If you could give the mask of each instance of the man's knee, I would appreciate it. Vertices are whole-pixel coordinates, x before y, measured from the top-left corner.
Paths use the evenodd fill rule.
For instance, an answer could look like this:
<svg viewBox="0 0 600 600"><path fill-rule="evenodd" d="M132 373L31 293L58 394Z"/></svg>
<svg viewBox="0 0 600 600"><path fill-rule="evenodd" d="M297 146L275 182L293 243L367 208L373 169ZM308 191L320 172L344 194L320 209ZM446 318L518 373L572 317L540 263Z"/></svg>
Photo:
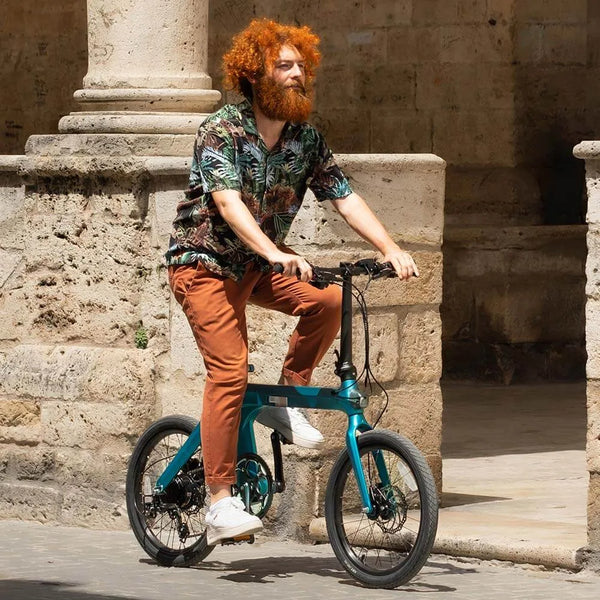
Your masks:
<svg viewBox="0 0 600 600"><path fill-rule="evenodd" d="M323 294L321 298L321 302L324 311L331 315L341 315L342 293L341 289L336 285L331 285L323 290Z"/></svg>

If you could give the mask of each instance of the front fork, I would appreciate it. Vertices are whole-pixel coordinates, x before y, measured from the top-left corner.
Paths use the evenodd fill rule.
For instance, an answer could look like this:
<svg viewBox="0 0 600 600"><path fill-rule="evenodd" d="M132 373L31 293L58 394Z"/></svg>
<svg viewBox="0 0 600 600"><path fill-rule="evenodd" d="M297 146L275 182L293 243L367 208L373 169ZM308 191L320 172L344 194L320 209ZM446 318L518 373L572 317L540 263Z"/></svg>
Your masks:
<svg viewBox="0 0 600 600"><path fill-rule="evenodd" d="M368 468L368 464L363 465L358 446L358 439L361 434L373 429L365 420L362 412L358 414L349 415L349 423L346 435L346 444L354 474L361 498L363 507L362 512L372 518L376 518L377 514L372 502L372 497L369 491L365 474L365 469ZM388 487L390 483L389 474L382 454L380 450L373 450L372 455L377 469L377 473L384 488Z"/></svg>

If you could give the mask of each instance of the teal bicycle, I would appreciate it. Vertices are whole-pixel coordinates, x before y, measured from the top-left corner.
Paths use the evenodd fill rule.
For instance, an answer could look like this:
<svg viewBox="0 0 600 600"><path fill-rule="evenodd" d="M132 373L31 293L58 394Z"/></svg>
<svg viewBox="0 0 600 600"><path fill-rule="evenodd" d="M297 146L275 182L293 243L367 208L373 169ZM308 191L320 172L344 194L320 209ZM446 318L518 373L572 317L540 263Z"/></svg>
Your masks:
<svg viewBox="0 0 600 600"><path fill-rule="evenodd" d="M397 433L372 427L363 416L368 400L359 386L361 379L363 390L376 382L369 365L367 313L363 292L353 284L353 276L366 275L371 280L396 275L390 265L367 259L352 263L342 263L336 268L313 267L313 285L322 287L333 284L341 285L343 291L340 351L337 355L336 372L340 379L339 387L301 387L278 385L248 384L242 408L238 447L237 482L232 491L244 501L247 511L261 518L268 512L274 494L285 490L281 443L285 441L278 432L272 431L274 477L268 464L257 452L253 424L260 410L286 399L289 407L342 411L347 417L346 446L333 466L326 489L325 513L328 536L336 556L350 574L368 587L393 588L406 583L418 573L430 554L437 530L438 498L434 480L425 458L409 440ZM215 547L207 545L204 520L208 506L208 489L204 477L200 424L187 416L175 415L159 419L143 433L135 447L129 463L126 484L126 497L129 520L135 536L145 551L160 564L168 566L186 566L204 560ZM365 365L360 377L352 361L352 299L357 298L365 327ZM224 543L253 542L253 535Z"/></svg>

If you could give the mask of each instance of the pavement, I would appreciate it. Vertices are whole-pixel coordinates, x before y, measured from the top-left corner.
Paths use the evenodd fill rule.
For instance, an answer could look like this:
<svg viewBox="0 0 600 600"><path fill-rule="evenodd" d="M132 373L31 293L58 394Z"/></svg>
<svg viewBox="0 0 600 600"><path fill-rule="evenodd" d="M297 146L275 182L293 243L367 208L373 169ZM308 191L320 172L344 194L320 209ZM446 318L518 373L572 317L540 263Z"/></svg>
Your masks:
<svg viewBox="0 0 600 600"><path fill-rule="evenodd" d="M488 600L564 600L597 600L600 594L600 576L585 572L574 573L558 570L547 571L537 567L524 568L512 565L433 555L418 575L406 585L394 590L367 590L359 585L340 567L329 545L302 545L294 542L266 541L259 536L255 544L216 548L206 561L190 568L164 568L153 563L143 552L130 532L100 531L42 525L30 522L4 521L0 523L0 538L3 542L0 552L0 599L7 600L182 600L189 598L237 598L265 600L287 598L295 600L325 597L329 600L412 598Z"/></svg>
<svg viewBox="0 0 600 600"><path fill-rule="evenodd" d="M585 382L511 386L444 385L443 472L443 494L437 550L459 555L500 559L576 569L580 564L580 550L587 544L587 496L588 476L585 453L586 435L586 405Z"/></svg>

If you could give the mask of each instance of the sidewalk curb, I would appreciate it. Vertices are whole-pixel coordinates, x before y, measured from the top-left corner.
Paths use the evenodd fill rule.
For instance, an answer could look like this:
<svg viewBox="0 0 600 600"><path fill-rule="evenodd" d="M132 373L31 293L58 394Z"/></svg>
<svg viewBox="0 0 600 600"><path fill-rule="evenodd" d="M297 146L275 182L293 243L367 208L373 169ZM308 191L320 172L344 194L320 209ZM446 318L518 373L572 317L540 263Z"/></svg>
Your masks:
<svg viewBox="0 0 600 600"><path fill-rule="evenodd" d="M433 547L433 552L459 557L477 558L484 560L494 560L507 561L515 563L538 565L550 568L560 568L577 571L583 567L581 557L581 549L553 546L534 546L530 544L506 543L482 540L475 538L437 537Z"/></svg>
<svg viewBox="0 0 600 600"><path fill-rule="evenodd" d="M538 565L550 568L560 568L579 572L583 567L583 548L574 549L560 546L534 546L529 543L487 541L477 538L469 538L438 536L432 549L432 553L461 557L475 558L483 560L494 560L507 561L515 563ZM309 538L315 542L329 542L324 517L312 519L309 528Z"/></svg>

